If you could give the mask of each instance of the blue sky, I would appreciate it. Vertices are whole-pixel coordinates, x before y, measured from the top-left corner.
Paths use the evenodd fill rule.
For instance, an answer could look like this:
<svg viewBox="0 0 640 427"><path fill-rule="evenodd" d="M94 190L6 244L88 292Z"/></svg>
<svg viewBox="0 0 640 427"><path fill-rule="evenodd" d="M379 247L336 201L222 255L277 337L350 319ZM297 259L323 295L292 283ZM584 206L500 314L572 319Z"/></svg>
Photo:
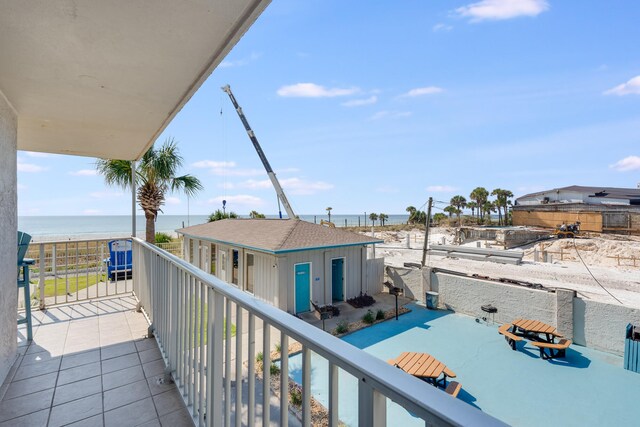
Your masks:
<svg viewBox="0 0 640 427"><path fill-rule="evenodd" d="M278 212L275 193L231 103L220 87L229 82L297 214L320 214L330 205L337 214L369 212L403 213L408 205L422 206L430 195L437 200L448 200L457 193L467 197L475 186L510 189L516 196L543 189L571 185L635 187L640 180L640 30L640 1L628 0L615 2L564 0L405 1L313 1L275 0L159 138L175 137L185 161L183 172L199 176L206 189L189 202L190 214L209 214L227 200L227 208L243 215L253 210L270 214ZM94 159L18 152L19 215L53 215L130 214L130 195L118 188L108 187L94 173ZM171 194L163 210L167 214L187 214L187 197Z"/></svg>

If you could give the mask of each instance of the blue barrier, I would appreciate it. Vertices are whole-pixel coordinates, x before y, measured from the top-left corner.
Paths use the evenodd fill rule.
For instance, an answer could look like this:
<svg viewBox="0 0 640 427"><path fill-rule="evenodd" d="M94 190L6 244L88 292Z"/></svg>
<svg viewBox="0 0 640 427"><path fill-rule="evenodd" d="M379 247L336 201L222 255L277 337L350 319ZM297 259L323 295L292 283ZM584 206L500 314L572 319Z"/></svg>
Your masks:
<svg viewBox="0 0 640 427"><path fill-rule="evenodd" d="M640 373L640 328L635 327L631 324L627 324L626 330L624 360L624 367L625 369Z"/></svg>

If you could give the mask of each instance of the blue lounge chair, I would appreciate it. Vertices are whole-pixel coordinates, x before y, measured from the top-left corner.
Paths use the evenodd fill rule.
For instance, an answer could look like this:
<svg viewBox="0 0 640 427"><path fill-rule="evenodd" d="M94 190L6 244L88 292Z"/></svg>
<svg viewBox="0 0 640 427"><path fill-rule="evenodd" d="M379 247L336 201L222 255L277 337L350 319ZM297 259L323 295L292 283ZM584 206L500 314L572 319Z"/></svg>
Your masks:
<svg viewBox="0 0 640 427"><path fill-rule="evenodd" d="M17 324L27 324L27 337L28 341L32 341L32 322L31 311L30 290L29 267L34 264L34 260L32 259L25 258L30 242L31 236L26 233L18 231L17 236L18 247L17 248L17 257L18 277L17 282L18 290L23 289L24 293L25 314L24 318L18 319Z"/></svg>
<svg viewBox="0 0 640 427"><path fill-rule="evenodd" d="M108 277L112 280L116 280L117 274L121 272L126 274L132 271L132 240L124 240L117 240L109 241L108 244L110 254L109 258L105 260L108 268Z"/></svg>

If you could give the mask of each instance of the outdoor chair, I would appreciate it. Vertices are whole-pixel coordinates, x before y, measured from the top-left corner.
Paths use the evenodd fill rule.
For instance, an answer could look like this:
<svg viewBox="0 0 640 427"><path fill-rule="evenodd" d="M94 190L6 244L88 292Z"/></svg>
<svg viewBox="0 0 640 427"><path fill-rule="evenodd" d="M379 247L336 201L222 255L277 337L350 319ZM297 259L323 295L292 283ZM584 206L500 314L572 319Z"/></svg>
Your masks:
<svg viewBox="0 0 640 427"><path fill-rule="evenodd" d="M448 385L445 390L445 392L453 397L457 397L461 389L461 384L455 381L451 381Z"/></svg>
<svg viewBox="0 0 640 427"><path fill-rule="evenodd" d="M23 288L24 296L25 314L24 318L18 318L17 324L27 324L27 340L32 341L32 320L31 313L30 288L29 267L34 264L34 260L32 259L25 258L30 242L31 236L26 233L18 231L17 236L18 247L17 248L17 263L18 271L17 280L18 292Z"/></svg>

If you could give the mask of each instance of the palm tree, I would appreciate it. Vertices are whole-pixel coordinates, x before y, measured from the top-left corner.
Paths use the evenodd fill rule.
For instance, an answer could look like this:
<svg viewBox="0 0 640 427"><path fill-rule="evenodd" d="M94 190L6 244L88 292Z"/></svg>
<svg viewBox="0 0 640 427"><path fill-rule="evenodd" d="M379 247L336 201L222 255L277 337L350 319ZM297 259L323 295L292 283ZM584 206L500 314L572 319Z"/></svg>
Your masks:
<svg viewBox="0 0 640 427"><path fill-rule="evenodd" d="M372 226L375 226L375 222L378 218L378 215L375 213L371 213L369 216L369 218L372 222Z"/></svg>
<svg viewBox="0 0 640 427"><path fill-rule="evenodd" d="M449 217L449 225L451 225L451 221L452 215L457 213L458 211L459 210L455 207L450 205L446 207L443 210L448 213Z"/></svg>
<svg viewBox="0 0 640 427"><path fill-rule="evenodd" d="M332 207L327 207L326 210L328 213L328 221L331 222L331 213Z"/></svg>
<svg viewBox="0 0 640 427"><path fill-rule="evenodd" d="M381 227L382 225L384 228L385 222L388 218L388 215L383 213L380 213L378 216L379 219L381 223Z"/></svg>
<svg viewBox="0 0 640 427"><path fill-rule="evenodd" d="M265 215L258 212L254 210L252 210L249 214L250 218L255 219L262 219L266 218Z"/></svg>
<svg viewBox="0 0 640 427"><path fill-rule="evenodd" d="M507 225L507 213L509 201L509 198L513 197L513 193L511 191L498 188L492 191L491 195L497 196L496 197L495 205L498 211L499 217L499 225ZM504 211L504 221L502 221L502 211Z"/></svg>
<svg viewBox="0 0 640 427"><path fill-rule="evenodd" d="M406 210L409 214L408 223L415 223L416 221L416 217L417 209L413 206L408 206L406 209Z"/></svg>
<svg viewBox="0 0 640 427"><path fill-rule="evenodd" d="M225 219L233 219L238 218L238 215L232 211L228 212L228 213L223 211L219 209L218 209L211 214L210 214L208 218L208 222L212 222Z"/></svg>
<svg viewBox="0 0 640 427"><path fill-rule="evenodd" d="M178 170L182 165L183 159L179 154L176 142L170 137L163 144L158 151L153 146L146 152L138 163L135 171L138 203L145 213L146 225L146 240L150 243L155 243L155 222L165 200L165 196L167 192L183 191L188 197L192 197L203 188L201 182L195 177L191 175L176 176ZM131 162L124 160L113 160L101 159L96 162L96 167L99 173L104 176L107 185L117 185L125 189L131 188L132 176Z"/></svg>
<svg viewBox="0 0 640 427"><path fill-rule="evenodd" d="M457 209L458 225L459 226L461 226L460 215L462 213L462 209L467 206L466 205L466 200L463 196L459 195L456 195L451 198L450 202L451 206L453 206Z"/></svg>
<svg viewBox="0 0 640 427"><path fill-rule="evenodd" d="M487 222L484 218L484 214L488 215L487 216L488 222L490 225L491 221L490 215L492 211L495 211L494 205L490 202L489 201L485 201L482 206L482 207L481 211L483 212L482 221L486 223Z"/></svg>
<svg viewBox="0 0 640 427"><path fill-rule="evenodd" d="M478 206L477 202L473 201L467 203L467 208L471 209L472 213L472 217L475 219L476 219L475 214L475 210Z"/></svg>
<svg viewBox="0 0 640 427"><path fill-rule="evenodd" d="M478 211L480 218L480 222L483 222L484 216L485 211L483 207L489 196L489 192L483 187L476 187L470 194L470 199L474 200L477 203Z"/></svg>

